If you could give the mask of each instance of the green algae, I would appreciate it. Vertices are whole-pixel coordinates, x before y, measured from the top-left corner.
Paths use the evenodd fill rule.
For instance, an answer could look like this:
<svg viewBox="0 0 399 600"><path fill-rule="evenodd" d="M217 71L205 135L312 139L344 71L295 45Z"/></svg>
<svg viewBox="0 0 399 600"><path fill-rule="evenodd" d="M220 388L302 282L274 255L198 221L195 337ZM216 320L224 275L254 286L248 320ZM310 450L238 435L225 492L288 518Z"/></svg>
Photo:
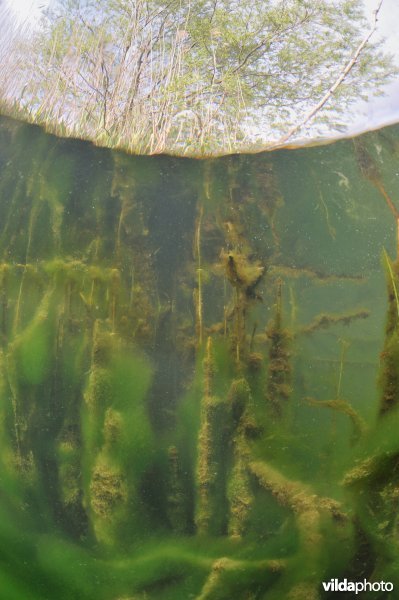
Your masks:
<svg viewBox="0 0 399 600"><path fill-rule="evenodd" d="M350 141L323 148L190 163L166 157L133 158L74 141L56 140L37 129L5 120L0 131L1 140L0 323L0 490L0 588L7 598L41 600L130 600L322 598L321 581L337 577L397 579L397 460L398 351L397 270L395 225L385 199L392 196L396 152L385 137L398 138L397 128L365 136L356 155ZM385 279L380 259L385 246Z"/></svg>

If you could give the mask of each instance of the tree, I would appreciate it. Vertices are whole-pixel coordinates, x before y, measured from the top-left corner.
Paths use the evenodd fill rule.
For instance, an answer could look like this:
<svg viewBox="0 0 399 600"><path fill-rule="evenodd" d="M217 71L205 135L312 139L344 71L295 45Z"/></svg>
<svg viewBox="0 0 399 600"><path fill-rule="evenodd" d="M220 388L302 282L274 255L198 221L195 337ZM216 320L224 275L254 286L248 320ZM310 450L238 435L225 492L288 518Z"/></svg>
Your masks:
<svg viewBox="0 0 399 600"><path fill-rule="evenodd" d="M64 0L49 10L30 43L24 66L15 70L13 77L25 82L23 97L17 108L28 108L32 119L106 145L124 147L135 152L215 153L248 147L255 130L261 130L263 139L272 132L284 135L332 88L347 64L354 58L353 64L315 116L340 127L340 115L357 98L365 98L370 90L378 93L393 71L391 58L383 53L379 43L364 43L359 54L354 56L365 37L367 25L360 0L255 0L245 3L234 0L198 0L182 4L179 0Z"/></svg>

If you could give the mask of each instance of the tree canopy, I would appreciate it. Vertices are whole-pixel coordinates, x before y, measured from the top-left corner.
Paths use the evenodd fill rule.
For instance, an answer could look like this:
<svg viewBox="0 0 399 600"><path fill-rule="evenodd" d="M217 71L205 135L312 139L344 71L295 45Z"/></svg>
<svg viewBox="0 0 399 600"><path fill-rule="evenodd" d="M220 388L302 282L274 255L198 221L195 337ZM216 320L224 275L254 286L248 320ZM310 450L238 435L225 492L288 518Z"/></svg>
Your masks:
<svg viewBox="0 0 399 600"><path fill-rule="evenodd" d="M227 152L249 147L260 131L262 140L286 133L332 88L355 54L370 27L366 20L361 0L252 0L246 3L235 0L193 0L183 3L179 0L64 0L53 4L36 30L8 60L8 75L3 82L2 102L37 122L46 124L57 131L91 139L97 143L144 153L170 151L175 153L202 154ZM383 52L380 44L367 40L335 90L314 116L320 122L327 120L337 128L341 126L340 116L354 100L380 91L392 72L392 59Z"/></svg>

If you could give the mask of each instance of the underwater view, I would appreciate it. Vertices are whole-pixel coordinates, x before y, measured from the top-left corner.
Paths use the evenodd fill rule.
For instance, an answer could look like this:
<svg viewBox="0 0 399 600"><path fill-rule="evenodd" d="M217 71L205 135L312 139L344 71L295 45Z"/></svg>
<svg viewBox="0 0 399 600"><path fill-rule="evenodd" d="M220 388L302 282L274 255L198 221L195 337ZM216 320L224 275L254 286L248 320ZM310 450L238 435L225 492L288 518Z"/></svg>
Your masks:
<svg viewBox="0 0 399 600"><path fill-rule="evenodd" d="M256 600L330 598L336 593L322 584L334 580L390 582L390 590L368 592L370 598L395 598L399 583L398 507L399 503L399 333L398 184L399 126L394 126L328 145L202 160L162 156L140 157L97 147L86 141L57 138L34 126L4 117L0 120L1 376L0 580L1 598L22 600Z"/></svg>

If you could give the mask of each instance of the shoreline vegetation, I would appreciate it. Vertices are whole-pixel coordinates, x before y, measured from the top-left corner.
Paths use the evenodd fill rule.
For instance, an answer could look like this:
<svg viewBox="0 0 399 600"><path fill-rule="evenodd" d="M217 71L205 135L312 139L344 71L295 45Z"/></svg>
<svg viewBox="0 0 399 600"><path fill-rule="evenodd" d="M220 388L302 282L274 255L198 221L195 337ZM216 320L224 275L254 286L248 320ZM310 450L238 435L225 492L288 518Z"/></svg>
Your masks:
<svg viewBox="0 0 399 600"><path fill-rule="evenodd" d="M52 3L33 29L27 24L13 29L11 9L3 8L2 21L0 109L3 114L39 125L58 136L85 139L99 145L140 155L165 154L203 158L244 152L249 153L301 144L300 136L316 123L315 141L304 140L306 144L318 143L325 125L343 135L342 115L360 98L381 94L384 86L397 72L391 56L383 53L381 41L373 42L382 0L377 3L371 26L366 20L360 0L330 0L326 2L291 0L266 4L256 0L248 6L234 0L198 0L185 6L177 1L139 0L132 2L125 0L66 0Z"/></svg>

